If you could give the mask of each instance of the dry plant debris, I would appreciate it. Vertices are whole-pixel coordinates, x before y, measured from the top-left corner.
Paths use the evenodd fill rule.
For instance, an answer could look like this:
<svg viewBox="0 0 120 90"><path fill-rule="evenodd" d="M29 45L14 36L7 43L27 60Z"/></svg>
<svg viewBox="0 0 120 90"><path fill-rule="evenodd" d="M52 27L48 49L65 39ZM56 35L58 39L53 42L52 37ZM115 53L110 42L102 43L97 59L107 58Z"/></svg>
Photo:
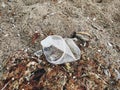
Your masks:
<svg viewBox="0 0 120 90"><path fill-rule="evenodd" d="M58 65L54 65L49 63L45 60L45 56L43 54L41 57L37 57L32 54L29 53L21 50L13 53L9 57L5 62L3 65L3 74L0 81L0 89L3 90L97 90L95 89L102 90L119 90L120 86L120 76L117 66L114 65L116 64L111 64L107 66L105 61L103 57L100 53L97 53L93 54L93 58L89 58L85 55L88 54L82 49L84 52L82 55L81 60L79 60L75 62ZM40 61L41 59L41 63Z"/></svg>

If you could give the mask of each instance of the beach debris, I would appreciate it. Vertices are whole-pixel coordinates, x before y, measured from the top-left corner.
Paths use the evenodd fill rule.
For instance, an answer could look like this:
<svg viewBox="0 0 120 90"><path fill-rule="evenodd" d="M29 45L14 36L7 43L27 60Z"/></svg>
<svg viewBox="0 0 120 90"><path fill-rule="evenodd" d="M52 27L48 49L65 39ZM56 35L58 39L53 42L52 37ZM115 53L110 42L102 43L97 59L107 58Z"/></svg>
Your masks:
<svg viewBox="0 0 120 90"><path fill-rule="evenodd" d="M73 40L69 38L64 38L64 40L61 36L57 35L52 35L45 38L45 39L41 41L41 46L42 44L44 54L48 62L55 64L61 64L69 62L72 62L80 59L80 50Z"/></svg>
<svg viewBox="0 0 120 90"><path fill-rule="evenodd" d="M88 33L86 32L74 32L71 34L71 38L77 38L78 42L79 40L80 46L82 46L87 47L89 44L89 42L92 36Z"/></svg>
<svg viewBox="0 0 120 90"><path fill-rule="evenodd" d="M40 57L43 53L43 51L41 50L37 51L34 53L35 57L36 55L39 59Z"/></svg>

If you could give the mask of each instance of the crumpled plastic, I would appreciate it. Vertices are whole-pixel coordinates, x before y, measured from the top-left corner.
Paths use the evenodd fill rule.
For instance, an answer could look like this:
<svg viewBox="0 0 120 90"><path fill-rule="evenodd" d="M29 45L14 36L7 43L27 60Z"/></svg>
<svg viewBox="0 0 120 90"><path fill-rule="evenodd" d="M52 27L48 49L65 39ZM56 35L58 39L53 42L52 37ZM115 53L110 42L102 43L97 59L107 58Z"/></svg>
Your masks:
<svg viewBox="0 0 120 90"><path fill-rule="evenodd" d="M79 48L72 39L68 38L62 38L61 36L57 35L52 35L45 38L45 39L41 41L41 44L43 48L43 52L48 62L55 64L62 64L64 63L76 61L80 59L81 52Z"/></svg>

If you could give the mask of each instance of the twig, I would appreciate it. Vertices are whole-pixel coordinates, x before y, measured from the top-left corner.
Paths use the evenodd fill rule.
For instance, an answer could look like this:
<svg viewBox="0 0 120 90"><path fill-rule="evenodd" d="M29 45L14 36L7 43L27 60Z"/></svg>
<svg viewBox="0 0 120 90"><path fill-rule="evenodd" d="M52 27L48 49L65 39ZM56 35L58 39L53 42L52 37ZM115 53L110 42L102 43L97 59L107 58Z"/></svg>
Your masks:
<svg viewBox="0 0 120 90"><path fill-rule="evenodd" d="M0 90L5 90L5 89L10 82L10 80L8 83L4 85L4 87Z"/></svg>

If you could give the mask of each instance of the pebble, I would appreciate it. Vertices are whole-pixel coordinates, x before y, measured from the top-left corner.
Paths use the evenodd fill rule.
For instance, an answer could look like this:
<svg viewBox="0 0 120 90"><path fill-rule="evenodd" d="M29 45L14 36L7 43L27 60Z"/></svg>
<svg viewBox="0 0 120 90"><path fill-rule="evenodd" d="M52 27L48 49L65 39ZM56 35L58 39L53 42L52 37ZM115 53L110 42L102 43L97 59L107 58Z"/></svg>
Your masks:
<svg viewBox="0 0 120 90"><path fill-rule="evenodd" d="M13 81L16 79L12 78L12 82Z"/></svg>
<svg viewBox="0 0 120 90"><path fill-rule="evenodd" d="M101 50L98 50L98 52L101 52Z"/></svg>
<svg viewBox="0 0 120 90"><path fill-rule="evenodd" d="M3 1L1 6L4 8L6 7L6 5Z"/></svg>
<svg viewBox="0 0 120 90"><path fill-rule="evenodd" d="M6 37L10 35L8 34L3 35Z"/></svg>
<svg viewBox="0 0 120 90"><path fill-rule="evenodd" d="M115 69L115 71L117 74L116 80L119 80L120 78L120 72L119 71Z"/></svg>
<svg viewBox="0 0 120 90"><path fill-rule="evenodd" d="M97 18L93 18L93 21L97 20L95 19Z"/></svg>
<svg viewBox="0 0 120 90"><path fill-rule="evenodd" d="M108 44L111 48L112 46L112 45L109 41Z"/></svg>
<svg viewBox="0 0 120 90"><path fill-rule="evenodd" d="M77 78L75 77L77 76L73 76L73 79Z"/></svg>

